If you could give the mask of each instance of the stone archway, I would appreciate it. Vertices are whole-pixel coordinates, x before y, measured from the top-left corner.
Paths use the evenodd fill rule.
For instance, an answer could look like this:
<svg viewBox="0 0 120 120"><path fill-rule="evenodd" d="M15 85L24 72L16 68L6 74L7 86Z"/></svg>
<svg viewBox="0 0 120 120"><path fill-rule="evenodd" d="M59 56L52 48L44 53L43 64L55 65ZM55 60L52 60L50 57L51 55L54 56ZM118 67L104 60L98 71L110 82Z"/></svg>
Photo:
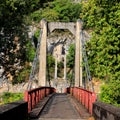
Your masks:
<svg viewBox="0 0 120 120"><path fill-rule="evenodd" d="M83 21L79 20L78 19L76 23L72 22L65 23L63 22L48 22L47 24L47 21L43 19L42 21L41 19L41 27L42 33L41 40L41 44L39 50L40 48L39 63L39 74L38 79L39 77L38 84L41 86L45 86L47 85L46 78L46 62L47 46L47 37L48 33L49 33L56 29L68 29L74 36L75 34L75 47L76 45L75 54L75 86L80 87L78 86L82 86L82 58L81 41L81 36L80 36L82 29L82 22Z"/></svg>

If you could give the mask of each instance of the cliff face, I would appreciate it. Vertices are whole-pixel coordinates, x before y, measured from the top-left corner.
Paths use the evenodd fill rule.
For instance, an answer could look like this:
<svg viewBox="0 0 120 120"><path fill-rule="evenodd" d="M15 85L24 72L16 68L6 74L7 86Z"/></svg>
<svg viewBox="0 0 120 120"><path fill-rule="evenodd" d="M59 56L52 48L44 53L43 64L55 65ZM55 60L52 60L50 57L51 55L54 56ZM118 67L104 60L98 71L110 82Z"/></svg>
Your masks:
<svg viewBox="0 0 120 120"><path fill-rule="evenodd" d="M52 33L51 36L48 37L47 42L48 48L47 46L48 50L48 53L52 54L55 58L57 58L58 61L61 61L64 55L68 53L67 52L69 48L70 44L76 43L75 42L75 37L73 35L67 34L68 35L64 34L60 34L58 33L56 34Z"/></svg>
<svg viewBox="0 0 120 120"><path fill-rule="evenodd" d="M3 71L4 73L4 69L3 66L0 66L0 76L1 78Z"/></svg>
<svg viewBox="0 0 120 120"><path fill-rule="evenodd" d="M47 42L48 48L47 46L48 50L48 53L52 54L56 59L56 56L58 56L58 60L61 61L62 59L62 57L65 53L66 55L69 48L70 44L74 44L75 42L75 36L69 32L67 31L68 32L64 32L64 34L61 32L52 32L48 37ZM83 31L84 36L85 40L84 38L85 41L90 40L90 36L91 38L90 34L89 34L85 31Z"/></svg>

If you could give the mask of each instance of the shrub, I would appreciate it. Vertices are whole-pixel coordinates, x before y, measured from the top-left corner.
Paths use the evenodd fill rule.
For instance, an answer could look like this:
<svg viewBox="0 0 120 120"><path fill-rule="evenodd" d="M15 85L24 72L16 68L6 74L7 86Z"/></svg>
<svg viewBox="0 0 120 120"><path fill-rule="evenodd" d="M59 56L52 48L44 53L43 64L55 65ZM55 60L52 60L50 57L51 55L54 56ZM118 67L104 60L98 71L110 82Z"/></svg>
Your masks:
<svg viewBox="0 0 120 120"><path fill-rule="evenodd" d="M4 104L15 101L23 99L23 93L15 93L5 92L1 95L2 101L3 99L2 104Z"/></svg>

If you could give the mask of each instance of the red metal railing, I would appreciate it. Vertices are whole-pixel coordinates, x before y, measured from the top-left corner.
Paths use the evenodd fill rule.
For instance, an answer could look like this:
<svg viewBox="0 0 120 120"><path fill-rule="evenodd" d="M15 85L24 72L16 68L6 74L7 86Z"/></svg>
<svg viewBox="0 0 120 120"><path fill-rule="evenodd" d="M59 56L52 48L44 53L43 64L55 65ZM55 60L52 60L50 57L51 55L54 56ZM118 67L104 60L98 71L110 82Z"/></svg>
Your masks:
<svg viewBox="0 0 120 120"><path fill-rule="evenodd" d="M70 87L72 88L67 88L67 91L65 92L69 93L77 99L81 104L85 106L86 109L88 109L89 113L92 114L93 103L96 101L96 94L95 93L84 89L79 87Z"/></svg>
<svg viewBox="0 0 120 120"><path fill-rule="evenodd" d="M28 112L30 112L41 99L42 101L42 99L50 94L54 93L55 91L55 89L51 87L38 87L40 88L36 88L28 91L25 91L24 96L24 101L28 102Z"/></svg>

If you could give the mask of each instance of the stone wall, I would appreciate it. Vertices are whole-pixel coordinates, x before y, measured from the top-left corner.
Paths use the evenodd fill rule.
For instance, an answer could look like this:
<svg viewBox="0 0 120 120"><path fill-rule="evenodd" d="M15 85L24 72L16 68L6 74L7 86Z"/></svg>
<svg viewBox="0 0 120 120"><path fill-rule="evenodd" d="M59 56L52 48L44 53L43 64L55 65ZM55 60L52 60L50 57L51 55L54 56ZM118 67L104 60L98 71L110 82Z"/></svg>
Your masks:
<svg viewBox="0 0 120 120"><path fill-rule="evenodd" d="M93 106L93 115L95 119L96 120L120 120L120 108L116 107L112 105L100 102L99 103L98 101L94 103Z"/></svg>
<svg viewBox="0 0 120 120"><path fill-rule="evenodd" d="M28 114L28 103L23 101L24 100L19 100L21 101L12 102L4 105L0 105L0 120L27 120Z"/></svg>

